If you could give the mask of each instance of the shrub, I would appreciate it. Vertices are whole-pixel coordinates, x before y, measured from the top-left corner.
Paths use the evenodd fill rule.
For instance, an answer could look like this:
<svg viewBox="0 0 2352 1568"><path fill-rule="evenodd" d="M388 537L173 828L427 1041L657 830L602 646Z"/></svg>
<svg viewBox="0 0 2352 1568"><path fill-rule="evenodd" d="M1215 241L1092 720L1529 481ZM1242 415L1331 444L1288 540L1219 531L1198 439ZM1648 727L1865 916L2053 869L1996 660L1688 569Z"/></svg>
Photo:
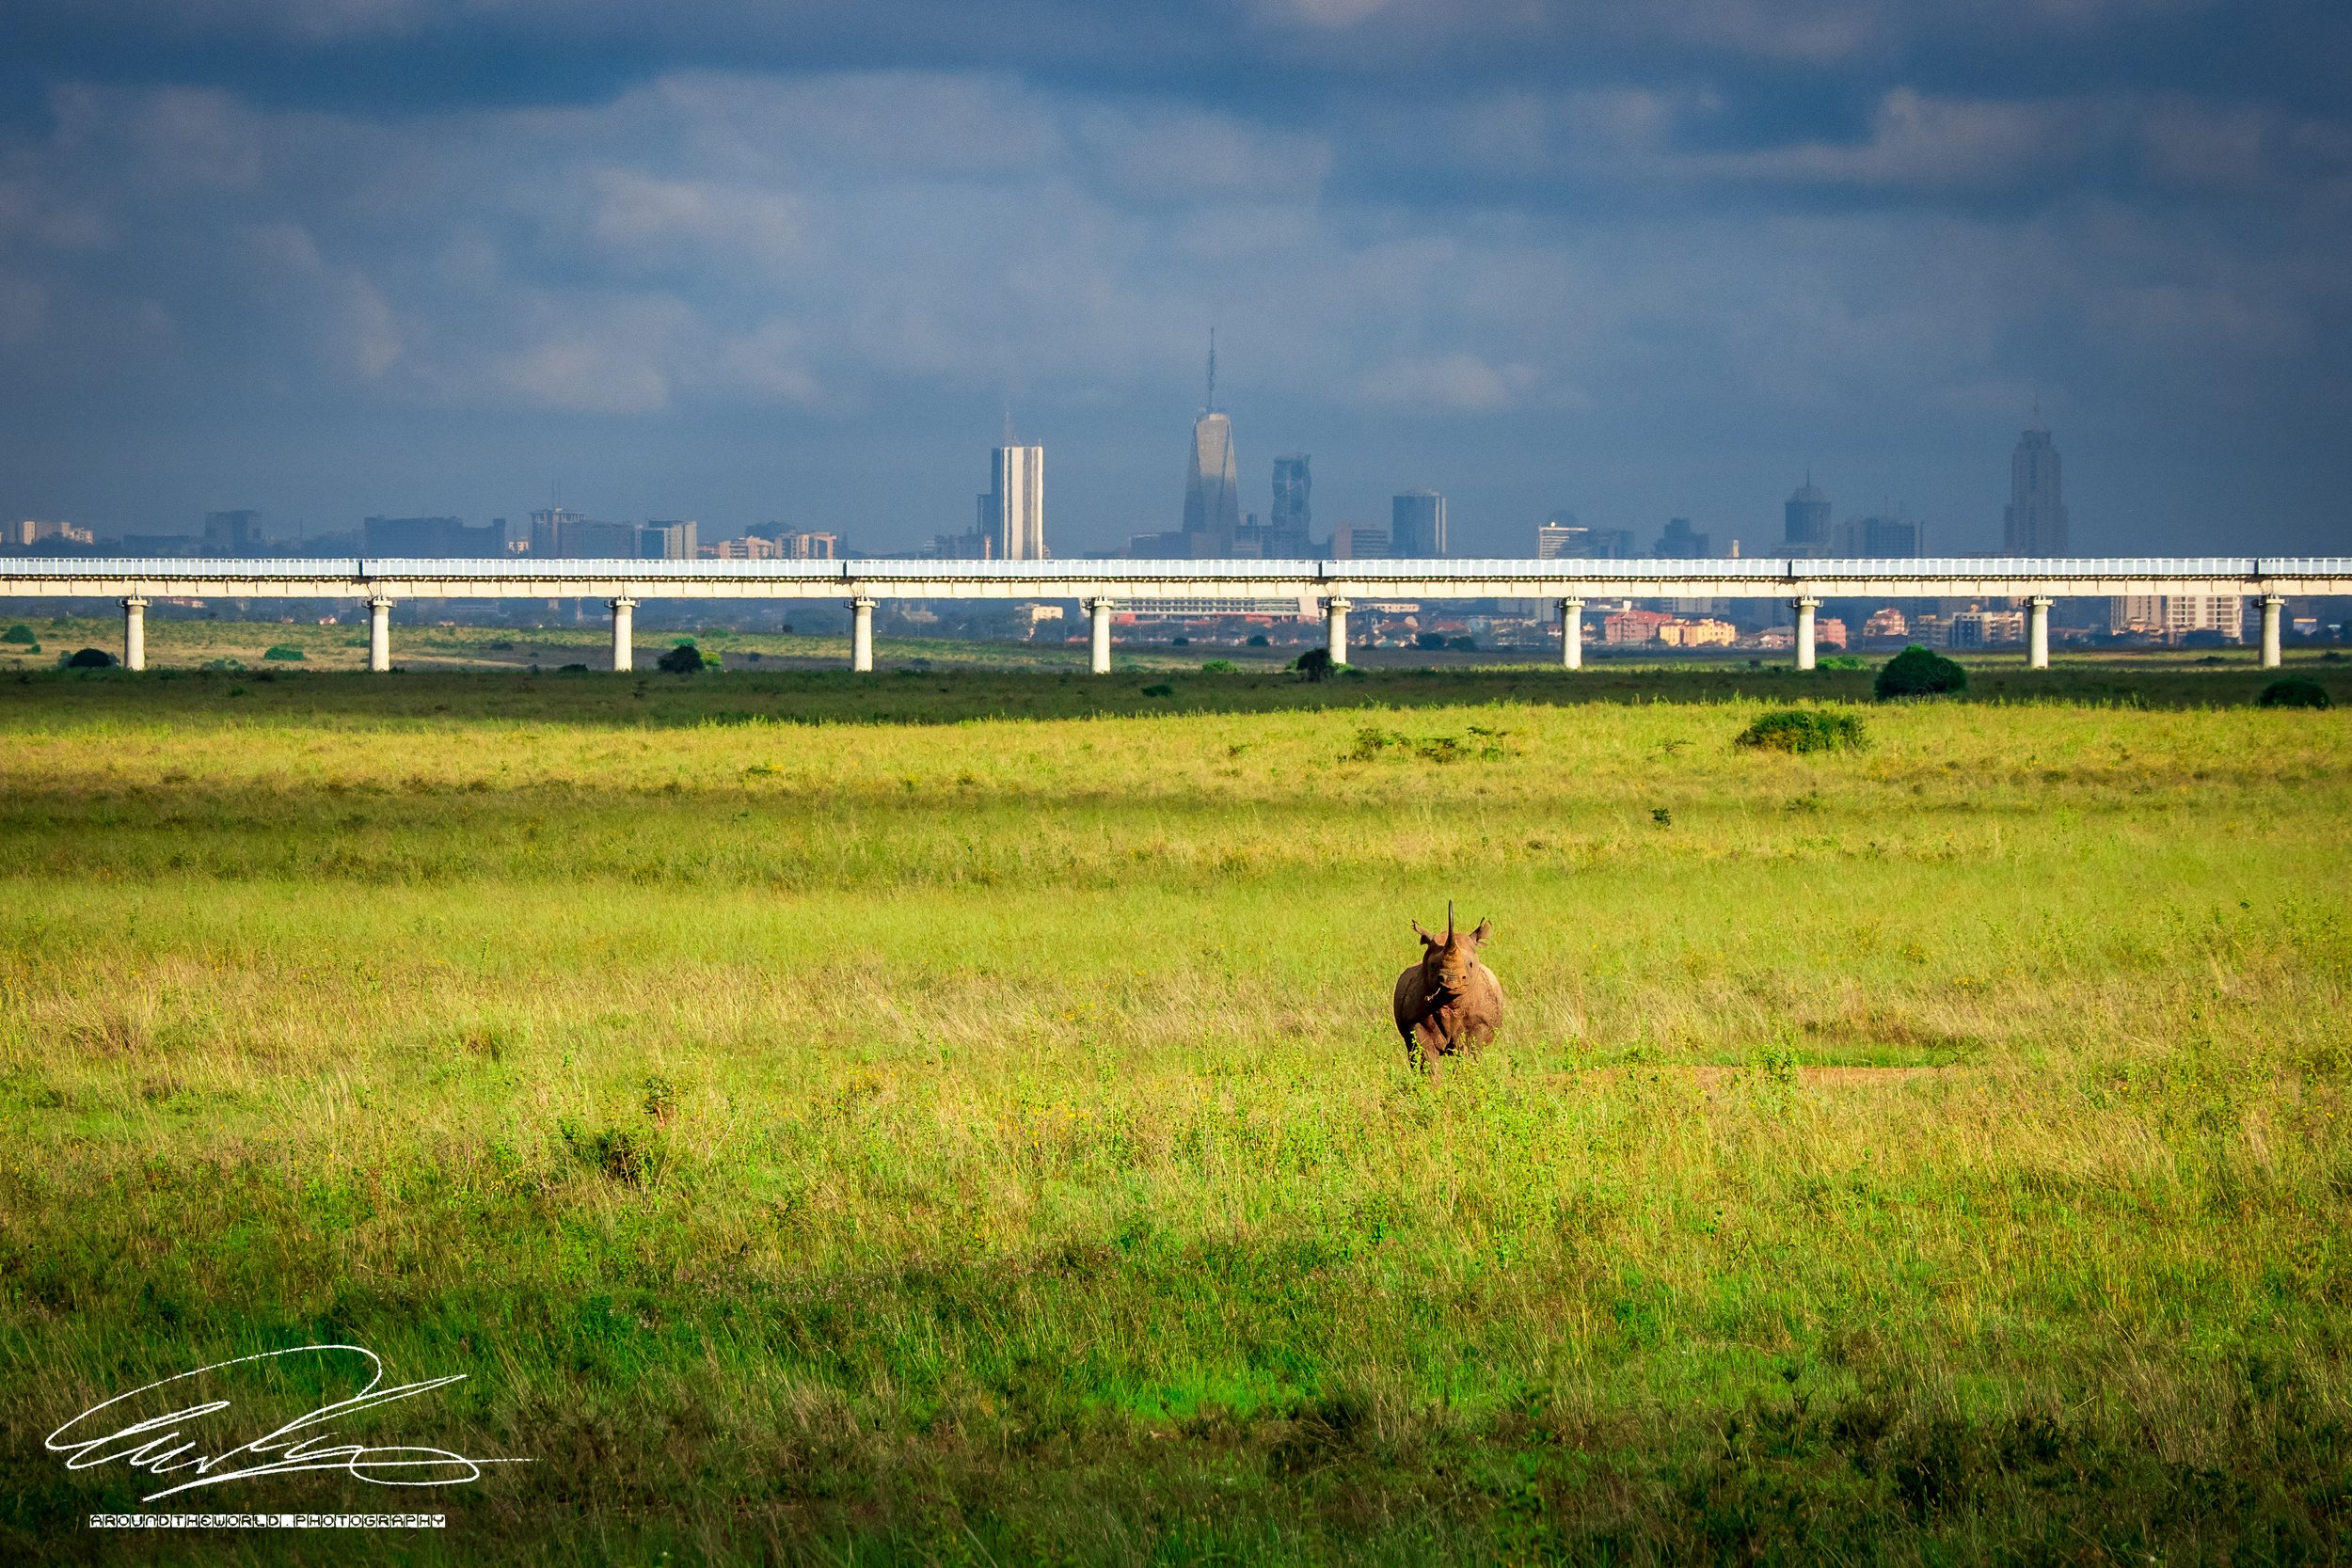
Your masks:
<svg viewBox="0 0 2352 1568"><path fill-rule="evenodd" d="M1474 637L1466 635L1448 638L1445 644L1448 649L1455 651L1473 652L1477 650L1478 645Z"/></svg>
<svg viewBox="0 0 2352 1568"><path fill-rule="evenodd" d="M1740 746L1796 752L1806 752L1860 748L1866 743L1859 717L1847 713L1812 709L1777 709L1762 715L1735 739Z"/></svg>
<svg viewBox="0 0 2352 1568"><path fill-rule="evenodd" d="M1247 645L1253 647L1263 647L1269 646L1269 640L1265 634L1256 633L1249 636L1247 640Z"/></svg>
<svg viewBox="0 0 2352 1568"><path fill-rule="evenodd" d="M298 646L279 644L271 646L264 651L262 657L266 660L297 661L305 659L306 656L304 650Z"/></svg>
<svg viewBox="0 0 2352 1568"><path fill-rule="evenodd" d="M1141 694L1150 697L1172 697L1176 690L1170 683L1155 683L1142 688Z"/></svg>
<svg viewBox="0 0 2352 1568"><path fill-rule="evenodd" d="M1214 658L1203 662L1201 672L1208 674L1216 674L1236 673L1238 667L1232 660L1222 658Z"/></svg>
<svg viewBox="0 0 2352 1568"><path fill-rule="evenodd" d="M37 638L28 626L20 623L9 626L4 632L0 632L0 642L26 645L38 649Z"/></svg>
<svg viewBox="0 0 2352 1568"><path fill-rule="evenodd" d="M1446 644L1446 638L1440 633L1424 631L1417 634L1415 638L1415 646L1420 649L1433 651L1442 649Z"/></svg>
<svg viewBox="0 0 2352 1568"><path fill-rule="evenodd" d="M664 672L682 674L695 673L706 667L707 658L691 641L681 641L659 658L658 667Z"/></svg>
<svg viewBox="0 0 2352 1568"><path fill-rule="evenodd" d="M1966 671L1959 664L1915 643L1890 660L1880 671L1873 689L1880 700L1963 692L1967 685Z"/></svg>
<svg viewBox="0 0 2352 1568"><path fill-rule="evenodd" d="M1329 677L1335 667L1327 648L1317 647L1307 650L1294 661L1293 668L1310 682L1318 682Z"/></svg>
<svg viewBox="0 0 2352 1568"><path fill-rule="evenodd" d="M1858 671L1867 668L1866 661L1858 656L1849 655L1834 655L1820 658L1817 662L1817 667L1825 670L1847 671Z"/></svg>
<svg viewBox="0 0 2352 1568"><path fill-rule="evenodd" d="M2328 709L2333 705L2325 688L2305 677L2288 676L2273 681L2263 689L2258 698L2258 705L2267 708Z"/></svg>
<svg viewBox="0 0 2352 1568"><path fill-rule="evenodd" d="M114 667L118 662L116 657L101 649L90 647L85 647L63 658L64 667L81 669Z"/></svg>

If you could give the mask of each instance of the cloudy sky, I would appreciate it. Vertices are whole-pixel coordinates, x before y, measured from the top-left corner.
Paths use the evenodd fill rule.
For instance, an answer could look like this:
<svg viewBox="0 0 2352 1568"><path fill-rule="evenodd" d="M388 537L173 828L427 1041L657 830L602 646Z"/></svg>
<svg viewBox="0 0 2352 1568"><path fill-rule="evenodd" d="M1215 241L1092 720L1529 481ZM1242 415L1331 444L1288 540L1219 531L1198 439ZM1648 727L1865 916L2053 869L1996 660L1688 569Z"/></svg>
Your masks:
<svg viewBox="0 0 2352 1568"><path fill-rule="evenodd" d="M0 13L0 513L177 532L213 507L257 506L285 529L349 528L366 512L518 515L551 496L603 517L693 516L720 534L769 518L839 528L875 552L966 526L1004 418L1048 449L1048 537L1066 555L1174 524L1211 326L1250 505L1264 507L1275 453L1312 452L1317 522L1384 519L1394 490L1427 483L1452 497L1457 550L1526 553L1535 521L1559 507L1649 539L1674 515L1756 554L1779 535L1780 503L1808 466L1844 515L1904 505L1956 550L1997 546L2010 448L2036 399L2058 435L2079 551L2352 551L2352 8L2336 0L1271 0L652 4L613 0L12 0Z"/></svg>

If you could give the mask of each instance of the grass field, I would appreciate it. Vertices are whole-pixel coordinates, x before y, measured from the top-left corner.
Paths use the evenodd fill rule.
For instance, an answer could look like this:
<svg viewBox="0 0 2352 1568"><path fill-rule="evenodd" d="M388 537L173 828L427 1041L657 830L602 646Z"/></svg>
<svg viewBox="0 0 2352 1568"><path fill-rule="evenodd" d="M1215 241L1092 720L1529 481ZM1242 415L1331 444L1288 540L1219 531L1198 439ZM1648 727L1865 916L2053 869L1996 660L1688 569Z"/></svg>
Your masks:
<svg viewBox="0 0 2352 1568"><path fill-rule="evenodd" d="M1970 703L1860 707L1867 750L1793 757L1732 745L1769 701L1859 701L1867 672L1473 671L1306 683L1263 673L1139 681L987 671L671 676L37 673L0 682L0 1559L507 1561L2331 1561L2352 1556L2352 897L2345 885L2352 720L2250 707L2260 673L2229 665L1981 667ZM469 1373L382 1431L532 1463L447 1492L396 1497L342 1476L292 1477L192 1498L215 1508L446 1508L430 1536L112 1536L79 1525L142 1494L121 1468L69 1473L42 1437L108 1394L230 1355L336 1339L373 1348L402 1379ZM1499 1046L1432 1083L1411 1075L1386 1016L1390 985L1448 898L1498 928L1487 953L1511 999Z"/></svg>

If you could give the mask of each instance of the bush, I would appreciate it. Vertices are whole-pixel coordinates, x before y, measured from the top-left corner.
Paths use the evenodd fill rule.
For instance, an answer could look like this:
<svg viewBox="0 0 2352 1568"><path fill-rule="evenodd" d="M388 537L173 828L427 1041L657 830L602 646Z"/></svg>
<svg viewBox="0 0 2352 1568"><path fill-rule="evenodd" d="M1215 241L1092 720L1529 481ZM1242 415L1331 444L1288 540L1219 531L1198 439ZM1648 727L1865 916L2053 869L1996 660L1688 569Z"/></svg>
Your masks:
<svg viewBox="0 0 2352 1568"><path fill-rule="evenodd" d="M1440 633L1424 631L1417 634L1415 638L1415 646L1422 650L1431 651L1441 650L1446 644L1446 638Z"/></svg>
<svg viewBox="0 0 2352 1568"><path fill-rule="evenodd" d="M1253 647L1264 647L1269 646L1269 640L1265 634L1256 633L1249 636L1247 640L1247 645Z"/></svg>
<svg viewBox="0 0 2352 1568"><path fill-rule="evenodd" d="M1861 748L1866 742L1860 719L1853 714L1814 709L1780 709L1765 713L1736 737L1736 744L1745 747L1804 752Z"/></svg>
<svg viewBox="0 0 2352 1568"><path fill-rule="evenodd" d="M262 657L266 660L297 661L305 659L306 656L304 650L298 646L279 644L271 646L264 651Z"/></svg>
<svg viewBox="0 0 2352 1568"><path fill-rule="evenodd" d="M1141 694L1150 697L1172 697L1175 693L1175 689L1171 684L1164 683L1156 683L1141 688Z"/></svg>
<svg viewBox="0 0 2352 1568"><path fill-rule="evenodd" d="M2258 698L2258 705L2266 708L2328 709L2333 704L2325 689L2306 677L2289 676L2273 681L2263 689Z"/></svg>
<svg viewBox="0 0 2352 1568"><path fill-rule="evenodd" d="M87 669L114 667L118 662L116 657L101 649L86 646L64 658L63 664L66 668Z"/></svg>
<svg viewBox="0 0 2352 1568"><path fill-rule="evenodd" d="M0 632L0 643L22 644L38 649L37 637L27 626L20 623L9 626L4 632Z"/></svg>
<svg viewBox="0 0 2352 1568"><path fill-rule="evenodd" d="M658 665L660 670L673 673L689 674L701 671L708 661L691 641L681 641L659 658Z"/></svg>
<svg viewBox="0 0 2352 1568"><path fill-rule="evenodd" d="M1866 661L1858 656L1847 655L1834 655L1820 658L1817 662L1817 667L1823 670L1847 671L1857 671L1867 668Z"/></svg>
<svg viewBox="0 0 2352 1568"><path fill-rule="evenodd" d="M1334 666L1327 648L1316 647L1303 653L1294 661L1293 668L1310 682L1320 682L1333 673Z"/></svg>
<svg viewBox="0 0 2352 1568"><path fill-rule="evenodd" d="M1466 635L1448 638L1445 644L1448 649L1455 651L1476 652L1478 645L1474 637Z"/></svg>
<svg viewBox="0 0 2352 1568"><path fill-rule="evenodd" d="M1201 666L1201 673L1208 674L1216 674L1236 673L1238 667L1232 660L1222 658L1214 658L1204 662Z"/></svg>
<svg viewBox="0 0 2352 1568"><path fill-rule="evenodd" d="M1963 692L1967 685L1966 671L1959 664L1915 643L1883 666L1875 682L1875 695L1882 700Z"/></svg>

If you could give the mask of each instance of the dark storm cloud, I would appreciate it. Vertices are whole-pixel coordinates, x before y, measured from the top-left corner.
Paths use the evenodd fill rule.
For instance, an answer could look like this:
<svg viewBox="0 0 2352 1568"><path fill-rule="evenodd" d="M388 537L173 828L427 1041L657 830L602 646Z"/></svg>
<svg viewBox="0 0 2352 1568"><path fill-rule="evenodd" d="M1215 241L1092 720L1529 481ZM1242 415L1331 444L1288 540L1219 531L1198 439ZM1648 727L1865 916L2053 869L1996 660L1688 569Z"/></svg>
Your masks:
<svg viewBox="0 0 2352 1568"><path fill-rule="evenodd" d="M3 507L153 520L241 499L336 522L380 507L515 511L551 471L600 488L595 506L743 521L802 505L882 546L954 525L1003 398L1055 449L1059 538L1073 549L1160 525L1207 325L1220 325L1246 461L1312 446L1327 515L1376 513L1389 487L1423 479L1449 488L1474 544L1507 548L1554 505L1651 530L1670 510L1762 539L1793 470L1814 460L1847 510L1905 498L1958 546L1987 543L2015 421L2038 394L2060 423L2082 538L2095 547L2332 545L2345 464L2323 436L2344 419L2352 135L2337 67L2352 39L2340 7L2085 0L1927 5L1695 1L1645 7L1300 0L1146 8L1054 4L651 8L618 4L17 3L0 22L0 354Z"/></svg>

